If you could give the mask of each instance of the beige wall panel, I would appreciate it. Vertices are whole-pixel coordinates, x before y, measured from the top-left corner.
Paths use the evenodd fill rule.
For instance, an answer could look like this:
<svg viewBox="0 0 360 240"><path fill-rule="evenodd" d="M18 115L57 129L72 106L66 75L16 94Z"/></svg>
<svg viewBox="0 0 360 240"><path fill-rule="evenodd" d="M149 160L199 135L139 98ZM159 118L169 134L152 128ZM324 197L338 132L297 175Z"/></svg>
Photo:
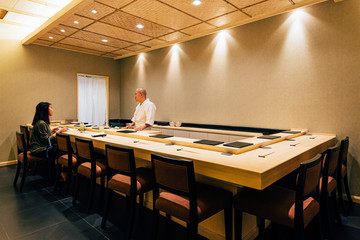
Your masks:
<svg viewBox="0 0 360 240"><path fill-rule="evenodd" d="M228 34L212 35L180 44L178 48L170 47L146 53L140 58L136 56L120 60L121 88L121 118L131 118L136 105L133 95L136 87L146 87L149 97L157 106L156 120L165 121L177 120L184 122L275 128L305 128L315 132L336 133L339 139L350 135L350 145L349 174L352 193L360 196L360 176L358 175L360 158L360 93L360 30L358 26L360 21L360 0L348 0L338 3L330 1L305 8L295 14L288 13L228 30Z"/></svg>
<svg viewBox="0 0 360 240"><path fill-rule="evenodd" d="M20 42L12 40L6 40L0 39L0 49L4 57L0 59L0 100L1 104L0 133L0 162L16 159L16 151L15 132L19 130L19 124L31 123L35 112L36 104L41 101L47 101L52 103L54 110L54 114L53 119L77 119L77 105L76 92L77 82L76 78L78 73L86 73L98 75L105 75L109 76L110 86L110 118L120 118L120 95L119 86L120 72L118 67L118 63L111 59L57 49L34 45L22 46Z"/></svg>

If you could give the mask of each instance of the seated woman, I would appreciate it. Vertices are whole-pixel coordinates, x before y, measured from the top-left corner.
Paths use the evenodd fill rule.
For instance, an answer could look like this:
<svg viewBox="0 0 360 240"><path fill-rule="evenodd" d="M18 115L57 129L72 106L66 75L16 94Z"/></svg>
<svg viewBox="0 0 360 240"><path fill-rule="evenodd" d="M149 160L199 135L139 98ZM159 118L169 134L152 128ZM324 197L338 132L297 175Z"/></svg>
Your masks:
<svg viewBox="0 0 360 240"><path fill-rule="evenodd" d="M36 106L36 110L33 121L32 123L33 127L30 146L30 150L31 154L40 157L56 157L57 150L56 143L56 133L60 133L65 131L68 129L64 128L57 127L51 130L49 125L50 121L49 122L49 117L53 115L53 110L51 104L47 102L41 102Z"/></svg>

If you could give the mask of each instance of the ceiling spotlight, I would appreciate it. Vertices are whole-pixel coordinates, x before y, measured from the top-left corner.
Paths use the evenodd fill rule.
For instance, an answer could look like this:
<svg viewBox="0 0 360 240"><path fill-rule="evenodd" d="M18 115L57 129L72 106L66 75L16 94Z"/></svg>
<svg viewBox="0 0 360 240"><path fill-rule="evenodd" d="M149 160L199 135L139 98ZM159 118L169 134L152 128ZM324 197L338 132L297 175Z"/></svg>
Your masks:
<svg viewBox="0 0 360 240"><path fill-rule="evenodd" d="M98 12L95 10L90 11L95 14Z"/></svg>
<svg viewBox="0 0 360 240"><path fill-rule="evenodd" d="M145 27L141 24L137 24L136 27L140 29L144 28Z"/></svg>
<svg viewBox="0 0 360 240"><path fill-rule="evenodd" d="M191 3L196 6L197 6L203 3L199 0L195 0Z"/></svg>
<svg viewBox="0 0 360 240"><path fill-rule="evenodd" d="M53 37L51 36L49 36L49 39L53 39Z"/></svg>
<svg viewBox="0 0 360 240"><path fill-rule="evenodd" d="M74 21L75 24L79 24L79 22L78 21Z"/></svg>
<svg viewBox="0 0 360 240"><path fill-rule="evenodd" d="M106 39L102 39L101 41L106 43L107 42L109 41Z"/></svg>
<svg viewBox="0 0 360 240"><path fill-rule="evenodd" d="M59 31L64 33L65 31L66 30L62 29Z"/></svg>

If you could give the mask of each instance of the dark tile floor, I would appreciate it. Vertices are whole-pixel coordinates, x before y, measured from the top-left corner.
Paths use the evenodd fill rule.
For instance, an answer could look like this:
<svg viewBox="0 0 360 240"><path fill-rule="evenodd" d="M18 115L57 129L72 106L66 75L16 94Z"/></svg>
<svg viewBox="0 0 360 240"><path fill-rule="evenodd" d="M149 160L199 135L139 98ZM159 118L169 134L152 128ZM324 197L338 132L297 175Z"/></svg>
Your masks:
<svg viewBox="0 0 360 240"><path fill-rule="evenodd" d="M47 179L37 175L28 177L22 193L19 192L12 184L15 171L15 166L8 167L0 167L0 240L19 239L23 240L44 239L126 239L127 221L129 212L127 208L125 198L120 196L115 196L109 216L106 230L100 227L101 221L103 201L100 188L97 189L96 196L93 209L90 214L86 214L87 194L86 188L81 188L79 196L79 202L73 206L71 196L64 197L62 193L61 184L56 192ZM335 224L332 225L332 233L333 239L360 239L360 205L355 205L351 210L347 218L342 217L343 225L339 226ZM152 239L153 230L153 224L151 211L147 209L143 209L137 212L135 227L133 239ZM186 229L175 223L166 223L163 218L160 220L159 239L186 239ZM276 239L292 239L291 233L286 229L281 229L281 231L277 231ZM310 226L306 234L308 239L314 239L314 230ZM270 239L271 232L269 227L265 232L265 239ZM199 236L199 240L205 239ZM86 186L85 182L81 186Z"/></svg>

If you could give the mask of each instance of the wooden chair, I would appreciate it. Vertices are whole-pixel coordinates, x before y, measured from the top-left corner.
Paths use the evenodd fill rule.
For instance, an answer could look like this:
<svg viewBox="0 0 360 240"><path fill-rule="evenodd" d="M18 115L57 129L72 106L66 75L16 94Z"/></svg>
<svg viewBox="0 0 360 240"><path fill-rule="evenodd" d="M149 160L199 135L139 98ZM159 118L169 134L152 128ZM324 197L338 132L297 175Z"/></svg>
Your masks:
<svg viewBox="0 0 360 240"><path fill-rule="evenodd" d="M337 184L336 175L336 171L338 163L340 148L339 144L335 146L331 147L324 153L322 168L322 174L319 185L320 191L321 218L321 221L324 228L325 237L331 236L331 229L329 225L329 219L328 210L329 212L328 201L330 196L332 200L335 214L338 224L341 224L341 220L338 209L337 205L336 196L336 188Z"/></svg>
<svg viewBox="0 0 360 240"><path fill-rule="evenodd" d="M27 146L27 149L29 149L30 145L30 133L27 126L23 125L20 125L20 132L24 134L26 146Z"/></svg>
<svg viewBox="0 0 360 240"><path fill-rule="evenodd" d="M300 164L298 171L296 186L296 190L291 189L275 185L272 185L263 190L258 190L247 188L241 191L234 197L235 221L235 239L240 240L242 236L242 213L245 212L255 215L260 218L259 231L260 240L262 238L266 218L275 223L295 229L297 239L304 239L304 230L313 219L319 216L320 208L319 202L317 201L318 189L321 167L321 155L319 154L313 158ZM320 234L320 225L319 232Z"/></svg>
<svg viewBox="0 0 360 240"><path fill-rule="evenodd" d="M136 168L133 149L105 144L106 154L106 160L107 191L107 195L105 203L105 209L102 221L101 226L105 227L109 209L111 197L114 190L125 194L130 197L130 215L128 235L128 239L131 239L134 223L136 204L136 199L139 194L139 201L141 208L143 205L143 201L144 193L153 189L153 185L152 170L149 168Z"/></svg>
<svg viewBox="0 0 360 240"><path fill-rule="evenodd" d="M95 156L93 144L91 140L88 140L79 138L75 138L75 142L77 154L76 153L77 163L77 172L75 190L73 199L72 203L75 205L79 191L80 180L80 176L84 176L85 178L90 179L90 190L88 204L87 212L89 213L91 209L93 202L95 192L96 182L96 178L101 177L101 185L104 189L105 177L105 171L106 167L105 164L105 160L99 156Z"/></svg>
<svg viewBox="0 0 360 240"><path fill-rule="evenodd" d="M57 133L56 136L58 151L59 151L61 155L60 156L57 160L57 171L56 178L54 186L54 190L56 190L63 167L65 167L67 171L66 172L66 184L64 192L65 197L68 193L68 191L72 180L73 174L73 172L77 170L76 168L77 160L73 153L70 140L70 136L68 135L61 134Z"/></svg>
<svg viewBox="0 0 360 240"><path fill-rule="evenodd" d="M347 159L349 144L349 137L344 138L346 139L341 140L340 150L338 163L337 168L337 188L339 200L342 211L345 216L347 216L347 214L345 208L343 196L343 183L345 184L344 185L348 201L351 205L353 204L349 188L347 174Z"/></svg>
<svg viewBox="0 0 360 240"><path fill-rule="evenodd" d="M165 212L168 220L172 216L187 222L188 238L193 239L197 239L198 223L225 209L225 234L227 240L232 239L232 193L212 186L195 182L195 176L193 162L188 160L183 160L167 157L152 153L151 158L154 179L153 202L153 206L155 226L155 240L157 236L159 217L159 211ZM160 194L159 188L163 190Z"/></svg>
<svg viewBox="0 0 360 240"><path fill-rule="evenodd" d="M28 169L28 165L31 163L35 163L41 161L47 160L47 158L35 157L37 156L30 155L30 151L27 151L27 147L25 137L26 136L22 133L16 132L17 146L18 154L17 163L17 167L13 185L16 186L18 178L20 173L21 167L23 167L22 180L21 178L20 188L20 192L22 192L26 177Z"/></svg>

